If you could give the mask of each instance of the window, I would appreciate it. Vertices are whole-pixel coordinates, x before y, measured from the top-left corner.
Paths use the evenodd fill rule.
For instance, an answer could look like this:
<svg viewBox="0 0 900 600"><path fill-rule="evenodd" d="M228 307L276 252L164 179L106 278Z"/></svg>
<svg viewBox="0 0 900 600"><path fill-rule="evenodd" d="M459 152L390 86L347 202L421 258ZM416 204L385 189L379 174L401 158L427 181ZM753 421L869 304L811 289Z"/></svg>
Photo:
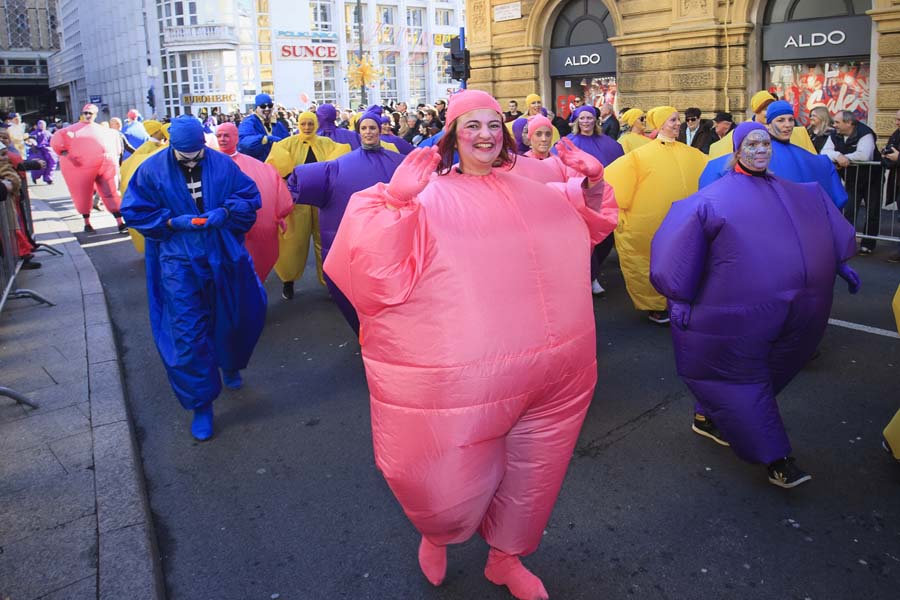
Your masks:
<svg viewBox="0 0 900 600"><path fill-rule="evenodd" d="M314 90L314 100L320 103L327 102L335 103L337 97L336 86L336 62L314 61L313 66Z"/></svg>
<svg viewBox="0 0 900 600"><path fill-rule="evenodd" d="M447 71L450 67L449 58L450 54L448 50L440 51L435 53L435 65L436 81L440 84L445 84L452 85L453 81Z"/></svg>
<svg viewBox="0 0 900 600"><path fill-rule="evenodd" d="M416 27L421 28L424 26L425 16L425 9L421 8L407 8L407 25L410 27Z"/></svg>
<svg viewBox="0 0 900 600"><path fill-rule="evenodd" d="M28 19L25 0L6 0L5 5L7 20L9 46L12 48L31 48L30 31L30 25Z"/></svg>
<svg viewBox="0 0 900 600"><path fill-rule="evenodd" d="M551 38L551 47L556 48L598 43L603 42L615 35L614 23L608 9L598 0L570 0L560 14L554 26Z"/></svg>
<svg viewBox="0 0 900 600"><path fill-rule="evenodd" d="M381 52L380 61L381 62L382 76L380 83L380 89L382 101L392 100L396 101L399 99L398 90L397 52Z"/></svg>
<svg viewBox="0 0 900 600"><path fill-rule="evenodd" d="M345 4L345 19L346 27L345 38L347 42L359 42L359 37L360 15L356 4Z"/></svg>
<svg viewBox="0 0 900 600"><path fill-rule="evenodd" d="M844 58L842 62L830 62L795 64L768 64L766 89L776 94L793 105L800 125L809 125L809 115L813 107L819 104L824 104L832 115L843 110L852 111L860 121L867 121L870 108L870 65L868 61L856 61Z"/></svg>
<svg viewBox="0 0 900 600"><path fill-rule="evenodd" d="M764 24L781 23L791 21L830 17L864 15L866 10L872 7L872 3L868 1L856 0L773 0L767 5L764 20Z"/></svg>
<svg viewBox="0 0 900 600"><path fill-rule="evenodd" d="M311 0L310 3L312 30L322 32L333 32L332 0Z"/></svg>
<svg viewBox="0 0 900 600"><path fill-rule="evenodd" d="M439 27L447 27L453 25L452 13L453 11L445 9L435 9L435 25Z"/></svg>
<svg viewBox="0 0 900 600"><path fill-rule="evenodd" d="M412 103L426 102L426 88L428 80L427 61L427 54L419 52L411 54L409 60L409 98Z"/></svg>

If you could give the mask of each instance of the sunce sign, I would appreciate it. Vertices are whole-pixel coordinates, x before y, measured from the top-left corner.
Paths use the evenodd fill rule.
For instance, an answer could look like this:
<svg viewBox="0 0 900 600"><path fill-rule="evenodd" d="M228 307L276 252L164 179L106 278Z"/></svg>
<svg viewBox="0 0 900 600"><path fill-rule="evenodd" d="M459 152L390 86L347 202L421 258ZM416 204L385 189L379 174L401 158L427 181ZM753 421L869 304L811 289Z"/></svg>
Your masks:
<svg viewBox="0 0 900 600"><path fill-rule="evenodd" d="M334 61L339 60L338 46L333 44L307 43L309 44L279 44L279 56L283 59L314 60L330 60Z"/></svg>
<svg viewBox="0 0 900 600"><path fill-rule="evenodd" d="M763 27L763 61L770 62L785 60L835 58L869 55L871 44L871 19L867 16L821 19L773 24Z"/></svg>

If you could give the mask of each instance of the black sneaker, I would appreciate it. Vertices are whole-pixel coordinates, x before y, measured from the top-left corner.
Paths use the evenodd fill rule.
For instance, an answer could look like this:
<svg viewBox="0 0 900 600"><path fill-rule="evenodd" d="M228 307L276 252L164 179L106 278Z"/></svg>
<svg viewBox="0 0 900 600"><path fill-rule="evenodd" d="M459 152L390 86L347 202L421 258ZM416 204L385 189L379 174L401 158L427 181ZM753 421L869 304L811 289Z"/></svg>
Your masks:
<svg viewBox="0 0 900 600"><path fill-rule="evenodd" d="M282 298L285 300L292 300L294 297L294 282L283 282Z"/></svg>
<svg viewBox="0 0 900 600"><path fill-rule="evenodd" d="M702 415L695 415L692 426L692 430L699 435L706 437L723 446L729 447L731 445L725 440L724 440L714 423L708 418Z"/></svg>
<svg viewBox="0 0 900 600"><path fill-rule="evenodd" d="M648 314L648 319L653 322L658 324L665 325L670 323L669 315L667 311L650 311Z"/></svg>
<svg viewBox="0 0 900 600"><path fill-rule="evenodd" d="M807 481L811 480L811 476L795 465L793 457L787 457L771 463L767 468L769 482L777 486L788 489L795 487Z"/></svg>
<svg viewBox="0 0 900 600"><path fill-rule="evenodd" d="M118 233L121 234L126 234L128 233L128 229L127 224L123 223L118 225Z"/></svg>
<svg viewBox="0 0 900 600"><path fill-rule="evenodd" d="M43 265L39 262L37 262L30 259L25 259L22 264L20 268L22 270L31 270L40 269Z"/></svg>
<svg viewBox="0 0 900 600"><path fill-rule="evenodd" d="M85 224L84 228L84 232L87 233L91 234L96 232L96 230L89 224Z"/></svg>

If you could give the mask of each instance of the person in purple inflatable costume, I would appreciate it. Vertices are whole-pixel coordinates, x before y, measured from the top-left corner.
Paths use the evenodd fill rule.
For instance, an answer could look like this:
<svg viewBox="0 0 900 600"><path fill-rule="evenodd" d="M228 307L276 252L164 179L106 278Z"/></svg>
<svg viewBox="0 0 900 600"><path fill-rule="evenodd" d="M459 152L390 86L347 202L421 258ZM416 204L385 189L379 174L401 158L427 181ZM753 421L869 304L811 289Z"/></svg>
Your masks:
<svg viewBox="0 0 900 600"><path fill-rule="evenodd" d="M316 115L319 124L319 128L316 133L317 135L329 138L339 144L349 144L352 151L360 148L360 137L357 132L337 127L336 124L337 111L333 104L326 103L319 106L316 110Z"/></svg>
<svg viewBox="0 0 900 600"><path fill-rule="evenodd" d="M656 289L669 299L677 371L698 401L692 430L728 447L746 462L766 465L771 484L790 489L812 478L796 465L775 398L813 355L824 334L832 304L835 275L846 279L851 295L859 291L860 279L847 262L855 252L854 230L818 183L797 183L772 175L767 169L771 156L771 138L763 125L747 121L735 129L733 167L721 179L687 198L674 203L652 241L650 279Z"/></svg>

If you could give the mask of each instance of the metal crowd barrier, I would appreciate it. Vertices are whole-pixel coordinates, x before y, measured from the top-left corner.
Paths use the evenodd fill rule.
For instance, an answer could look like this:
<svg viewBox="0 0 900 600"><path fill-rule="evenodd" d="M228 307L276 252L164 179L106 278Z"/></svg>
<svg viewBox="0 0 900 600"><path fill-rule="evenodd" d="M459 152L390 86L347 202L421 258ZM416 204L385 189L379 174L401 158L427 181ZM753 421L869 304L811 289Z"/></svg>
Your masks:
<svg viewBox="0 0 900 600"><path fill-rule="evenodd" d="M900 165L890 169L883 166L880 161L853 162L847 167L838 171L848 194L848 201L843 210L845 216L855 227L857 238L865 239L900 242L900 223L898 223L898 201L900 201Z"/></svg>
<svg viewBox="0 0 900 600"><path fill-rule="evenodd" d="M31 290L15 288L15 279L22 265L20 257L16 235L16 229L20 226L16 210L16 202L23 208L23 219L29 238L33 233L33 225L31 220L30 201L26 193L22 193L18 198L11 197L4 188L0 193L0 242L0 288L2 292L0 299L0 315L8 299L29 298L53 306L54 304L39 294ZM27 405L35 410L38 406L19 393L9 388L0 386L0 396L5 396L12 399L17 403ZM42 245L48 251L57 254L62 254L57 250L48 246Z"/></svg>

